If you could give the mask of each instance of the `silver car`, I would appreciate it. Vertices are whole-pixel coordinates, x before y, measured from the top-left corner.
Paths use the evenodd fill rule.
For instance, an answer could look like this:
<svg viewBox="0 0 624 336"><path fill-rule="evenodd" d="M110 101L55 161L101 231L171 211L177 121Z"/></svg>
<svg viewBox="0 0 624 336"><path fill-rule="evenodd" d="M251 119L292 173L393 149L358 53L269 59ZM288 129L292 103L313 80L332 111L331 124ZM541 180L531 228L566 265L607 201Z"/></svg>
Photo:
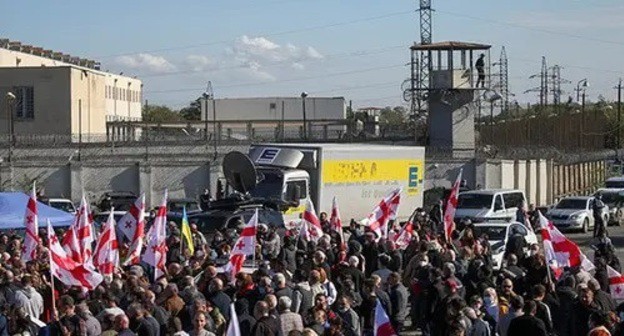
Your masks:
<svg viewBox="0 0 624 336"><path fill-rule="evenodd" d="M547 217L552 221L555 226L561 230L580 230L585 233L589 231L590 228L593 228L595 223L592 210L592 206L595 198L592 196L572 196L561 199L547 214ZM606 224L608 220L608 208L606 205L603 214L603 219Z"/></svg>

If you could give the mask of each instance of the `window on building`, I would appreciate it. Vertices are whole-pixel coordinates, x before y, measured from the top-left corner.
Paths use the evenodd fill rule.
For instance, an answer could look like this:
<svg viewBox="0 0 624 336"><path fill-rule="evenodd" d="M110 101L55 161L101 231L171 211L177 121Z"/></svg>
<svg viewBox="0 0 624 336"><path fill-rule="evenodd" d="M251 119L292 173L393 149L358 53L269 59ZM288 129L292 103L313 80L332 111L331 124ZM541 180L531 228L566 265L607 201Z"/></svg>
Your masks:
<svg viewBox="0 0 624 336"><path fill-rule="evenodd" d="M19 87L14 87L12 92L16 95L15 103L15 107L14 114L17 119L34 119L34 87L30 86L21 86Z"/></svg>

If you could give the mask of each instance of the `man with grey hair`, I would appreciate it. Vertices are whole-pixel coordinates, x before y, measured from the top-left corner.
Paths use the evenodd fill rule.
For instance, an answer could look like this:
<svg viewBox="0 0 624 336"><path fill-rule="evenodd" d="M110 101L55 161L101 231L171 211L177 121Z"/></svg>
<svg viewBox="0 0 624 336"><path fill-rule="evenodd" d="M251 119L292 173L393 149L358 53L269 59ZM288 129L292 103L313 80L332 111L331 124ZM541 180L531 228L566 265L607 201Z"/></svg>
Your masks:
<svg viewBox="0 0 624 336"><path fill-rule="evenodd" d="M594 292L594 300L601 311L607 313L611 311L615 311L616 305L611 295L601 289L599 282L593 277L587 284L588 288Z"/></svg>
<svg viewBox="0 0 624 336"><path fill-rule="evenodd" d="M458 293L461 297L465 297L465 288L460 280L456 277L455 272L456 272L456 268L454 264L450 262L446 262L443 266L443 276L444 280L450 280L455 282L457 291Z"/></svg>
<svg viewBox="0 0 624 336"><path fill-rule="evenodd" d="M287 285L286 278L283 273L276 273L274 277L274 282L276 287L275 294L278 299L278 300L282 297L287 297L291 299L293 298L293 290Z"/></svg>
<svg viewBox="0 0 624 336"><path fill-rule="evenodd" d="M230 319L230 309L231 299L228 295L223 292L224 285L222 280L218 278L211 279L209 286L208 301L210 301L215 307L219 309L225 319L228 320Z"/></svg>
<svg viewBox="0 0 624 336"><path fill-rule="evenodd" d="M101 325L99 321L95 318L89 309L86 303L83 302L77 305L75 310L77 315L84 321L87 336L97 336L101 335L102 331Z"/></svg>
<svg viewBox="0 0 624 336"><path fill-rule="evenodd" d="M299 331L303 331L303 321L301 315L291 312L292 300L288 297L284 296L279 298L278 309L280 316L280 321L282 333L284 335L289 335L290 332L294 330Z"/></svg>
<svg viewBox="0 0 624 336"><path fill-rule="evenodd" d="M254 308L254 316L257 321L252 330L251 334L260 336L261 335L278 335L281 328L276 319L272 318L269 314L269 305L264 301L258 301Z"/></svg>

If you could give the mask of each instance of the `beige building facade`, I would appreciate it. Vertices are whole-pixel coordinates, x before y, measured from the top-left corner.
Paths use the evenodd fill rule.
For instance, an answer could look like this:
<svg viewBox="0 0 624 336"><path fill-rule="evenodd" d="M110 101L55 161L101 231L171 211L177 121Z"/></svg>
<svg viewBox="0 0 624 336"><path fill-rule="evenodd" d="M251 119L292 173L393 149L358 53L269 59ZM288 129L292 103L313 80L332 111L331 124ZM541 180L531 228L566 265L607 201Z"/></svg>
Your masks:
<svg viewBox="0 0 624 336"><path fill-rule="evenodd" d="M99 65L93 61L82 59L29 46L7 44L5 40L0 40L0 133L5 135L11 132L11 123L16 138L33 135L42 136L71 136L76 140L81 133L83 141L94 141L106 138L106 121L140 121L142 113L142 82L135 78L113 74L99 70ZM12 102L7 99L9 93L16 97ZM13 118L8 117L12 111Z"/></svg>

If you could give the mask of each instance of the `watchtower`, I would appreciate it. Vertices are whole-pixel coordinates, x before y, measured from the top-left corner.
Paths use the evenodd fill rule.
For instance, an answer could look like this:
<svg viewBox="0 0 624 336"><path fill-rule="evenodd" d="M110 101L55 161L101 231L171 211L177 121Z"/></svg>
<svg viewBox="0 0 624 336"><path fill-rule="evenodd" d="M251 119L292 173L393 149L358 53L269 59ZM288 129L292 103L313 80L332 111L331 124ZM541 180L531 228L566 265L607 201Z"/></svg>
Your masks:
<svg viewBox="0 0 624 336"><path fill-rule="evenodd" d="M475 149L475 116L478 106L475 100L475 94L490 90L490 67L490 45L451 41L426 44L416 44L410 47L412 54L427 54L429 62L423 66L428 68L429 77L423 88L415 89L425 91L420 94L427 100L428 110L428 126L429 146L451 153L453 157L473 157Z"/></svg>

